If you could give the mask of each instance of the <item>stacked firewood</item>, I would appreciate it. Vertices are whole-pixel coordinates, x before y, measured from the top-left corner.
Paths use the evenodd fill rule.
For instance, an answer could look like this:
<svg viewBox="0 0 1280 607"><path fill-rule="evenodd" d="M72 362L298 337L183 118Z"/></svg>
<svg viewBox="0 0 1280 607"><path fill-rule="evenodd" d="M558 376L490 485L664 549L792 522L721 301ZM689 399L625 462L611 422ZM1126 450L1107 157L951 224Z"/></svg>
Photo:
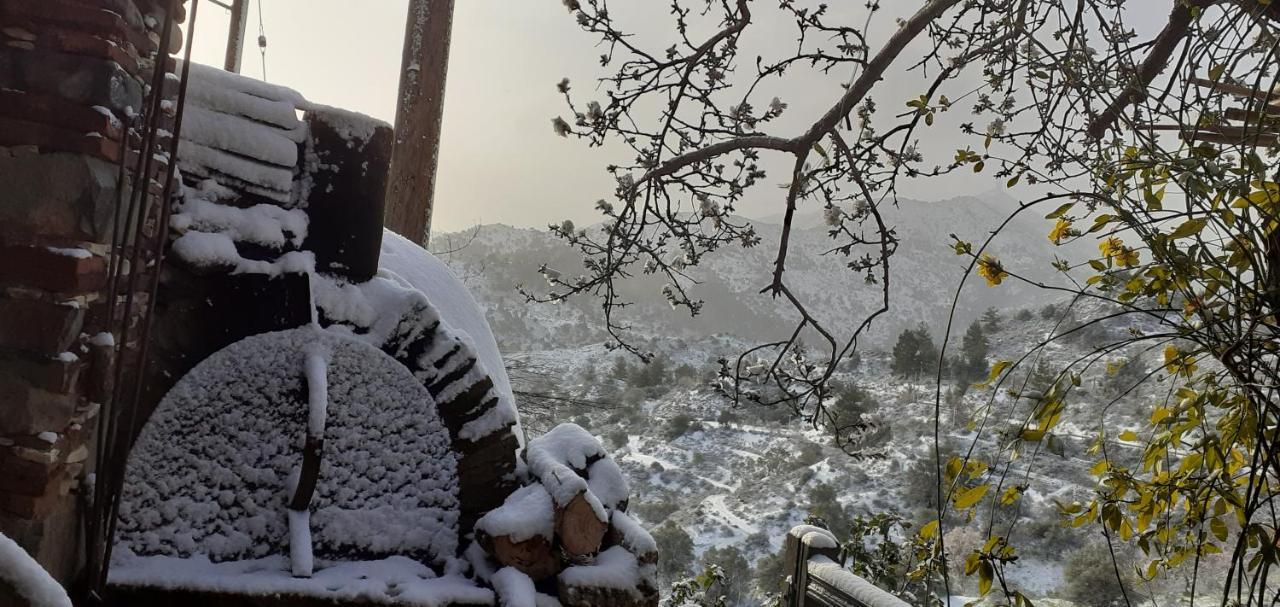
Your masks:
<svg viewBox="0 0 1280 607"><path fill-rule="evenodd" d="M576 424L562 424L541 437L530 441L520 455L527 484L510 495L502 505L483 516L475 526L476 542L500 566L518 571L539 588L555 593L563 606L625 607L658 605L658 595L654 581L658 552L652 537L626 513L630 488L617 463L608 456L600 442ZM495 587L505 604L519 605L515 598L504 596L524 584L495 583ZM509 580L513 575L505 569L496 580Z"/></svg>

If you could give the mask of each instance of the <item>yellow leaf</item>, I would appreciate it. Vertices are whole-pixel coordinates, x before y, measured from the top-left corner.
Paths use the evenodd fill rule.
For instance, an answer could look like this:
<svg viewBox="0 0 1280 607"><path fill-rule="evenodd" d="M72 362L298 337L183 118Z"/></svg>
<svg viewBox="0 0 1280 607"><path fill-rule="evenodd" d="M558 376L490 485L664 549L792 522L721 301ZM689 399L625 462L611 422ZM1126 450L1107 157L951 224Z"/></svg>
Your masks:
<svg viewBox="0 0 1280 607"><path fill-rule="evenodd" d="M978 274L984 278L989 286L993 287L999 285L1008 275L997 258L988 253L984 253L981 259L977 261L978 269Z"/></svg>
<svg viewBox="0 0 1280 607"><path fill-rule="evenodd" d="M1072 223L1064 219L1058 219L1054 227L1049 233L1048 238L1055 244L1061 244L1064 238L1071 236L1072 228Z"/></svg>
<svg viewBox="0 0 1280 607"><path fill-rule="evenodd" d="M1119 435L1119 439L1123 441L1135 441L1139 440L1138 435L1134 432L1130 430L1126 430Z"/></svg>
<svg viewBox="0 0 1280 607"><path fill-rule="evenodd" d="M990 488L989 484L982 484L963 491L956 495L954 502L956 508L962 510L967 509L977 504L983 498Z"/></svg>
<svg viewBox="0 0 1280 607"><path fill-rule="evenodd" d="M1007 360L998 360L993 365L986 380L980 383L974 384L974 387L978 389L984 389L992 384L1007 368L1011 366L1012 362Z"/></svg>
<svg viewBox="0 0 1280 607"><path fill-rule="evenodd" d="M1188 220L1176 228L1169 236L1172 239L1186 238L1198 234L1207 225L1206 219L1198 218Z"/></svg>
<svg viewBox="0 0 1280 607"><path fill-rule="evenodd" d="M927 540L931 539L937 535L939 527L939 520L935 519L922 526L919 532L919 535L922 539Z"/></svg>

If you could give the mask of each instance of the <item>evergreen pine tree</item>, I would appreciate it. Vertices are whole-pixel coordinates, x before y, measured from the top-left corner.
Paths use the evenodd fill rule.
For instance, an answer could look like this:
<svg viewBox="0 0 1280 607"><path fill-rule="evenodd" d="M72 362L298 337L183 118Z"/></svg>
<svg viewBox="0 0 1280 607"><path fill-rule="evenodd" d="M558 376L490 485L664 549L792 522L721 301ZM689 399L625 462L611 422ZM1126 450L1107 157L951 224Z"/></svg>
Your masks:
<svg viewBox="0 0 1280 607"><path fill-rule="evenodd" d="M916 358L919 347L917 334L911 329L907 329L901 332L893 349L891 369L894 374L907 378L915 376L918 372Z"/></svg>
<svg viewBox="0 0 1280 607"><path fill-rule="evenodd" d="M1000 325L1003 320L998 310L994 307L988 307L982 316L983 328L988 334L1000 331Z"/></svg>
<svg viewBox="0 0 1280 607"><path fill-rule="evenodd" d="M975 321L970 325L963 338L961 353L961 367L957 373L957 379L964 381L981 378L985 374L987 367L987 358L989 350L989 344L981 322Z"/></svg>
<svg viewBox="0 0 1280 607"><path fill-rule="evenodd" d="M932 338L929 326L922 321L916 328L917 351L916 355L917 365L917 376L923 374L932 374L937 371L939 362L939 350Z"/></svg>

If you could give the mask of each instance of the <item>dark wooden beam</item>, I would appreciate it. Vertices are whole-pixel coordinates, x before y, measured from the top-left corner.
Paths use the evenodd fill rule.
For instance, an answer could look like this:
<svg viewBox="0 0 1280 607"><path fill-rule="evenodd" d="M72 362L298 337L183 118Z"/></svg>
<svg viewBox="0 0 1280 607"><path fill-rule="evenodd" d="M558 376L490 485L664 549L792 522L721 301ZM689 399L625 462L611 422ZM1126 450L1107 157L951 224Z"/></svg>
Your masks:
<svg viewBox="0 0 1280 607"><path fill-rule="evenodd" d="M229 9L231 13L231 17L225 54L224 69L229 72L238 73L241 68L248 11L248 0L232 0Z"/></svg>
<svg viewBox="0 0 1280 607"><path fill-rule="evenodd" d="M426 247L429 236L440 139L454 0L410 0L407 13L392 157L387 189L385 226L411 240Z"/></svg>

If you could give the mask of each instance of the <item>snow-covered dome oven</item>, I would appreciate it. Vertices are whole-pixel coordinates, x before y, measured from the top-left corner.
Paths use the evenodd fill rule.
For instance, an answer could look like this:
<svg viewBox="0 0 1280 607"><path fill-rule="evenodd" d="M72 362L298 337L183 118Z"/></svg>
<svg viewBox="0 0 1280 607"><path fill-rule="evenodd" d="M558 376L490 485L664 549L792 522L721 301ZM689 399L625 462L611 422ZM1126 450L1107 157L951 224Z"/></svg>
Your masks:
<svg viewBox="0 0 1280 607"><path fill-rule="evenodd" d="M509 381L495 339L478 304L441 261L416 244L382 229L382 200L390 158L391 128L367 117L310 103L293 91L194 65L177 161L183 178L170 223L171 246L157 299L148 378L142 383L154 406L127 462L109 581L125 604L252 605L338 604L453 605L552 604L567 607L647 607L656 604L656 543L627 513L629 486L597 438L567 424L525 445Z"/></svg>

